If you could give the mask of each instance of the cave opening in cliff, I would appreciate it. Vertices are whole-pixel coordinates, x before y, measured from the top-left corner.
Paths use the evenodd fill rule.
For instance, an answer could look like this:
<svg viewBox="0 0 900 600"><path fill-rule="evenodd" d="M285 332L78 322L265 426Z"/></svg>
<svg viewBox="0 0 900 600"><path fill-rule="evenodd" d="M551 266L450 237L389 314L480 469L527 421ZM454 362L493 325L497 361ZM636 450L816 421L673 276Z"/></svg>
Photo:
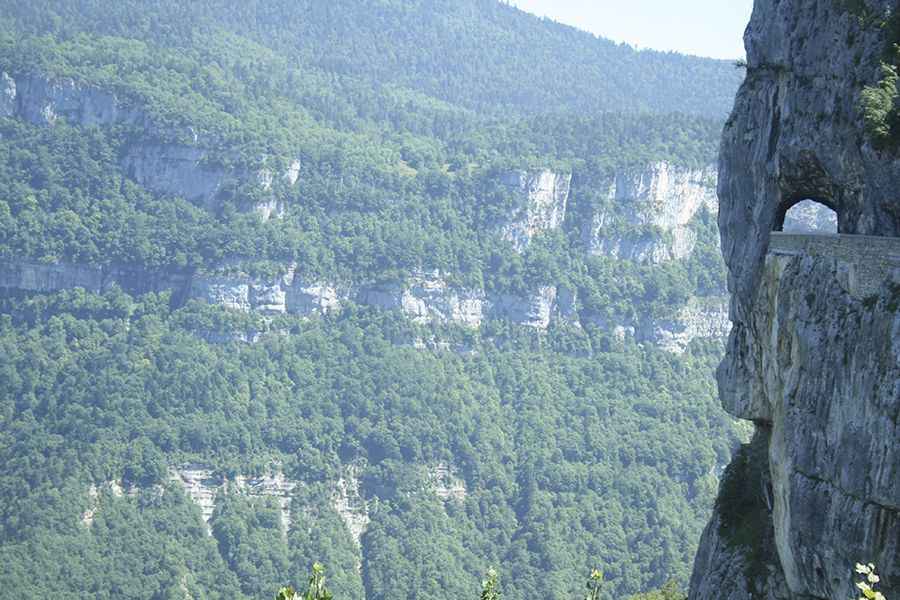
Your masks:
<svg viewBox="0 0 900 600"><path fill-rule="evenodd" d="M786 202L781 206L777 215L774 230L788 233L807 234L839 234L839 224L838 213L830 202L825 200L801 197Z"/></svg>

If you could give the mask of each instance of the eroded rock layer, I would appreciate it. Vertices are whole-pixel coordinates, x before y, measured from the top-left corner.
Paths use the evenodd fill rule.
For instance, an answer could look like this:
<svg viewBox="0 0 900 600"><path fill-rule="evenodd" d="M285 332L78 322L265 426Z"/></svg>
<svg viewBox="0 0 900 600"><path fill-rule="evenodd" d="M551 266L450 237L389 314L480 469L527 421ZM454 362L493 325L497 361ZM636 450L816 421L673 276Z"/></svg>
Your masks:
<svg viewBox="0 0 900 600"><path fill-rule="evenodd" d="M762 498L766 515L755 534L723 542L742 522L722 525L723 514L735 507L723 484L719 505L699 551L691 587L691 599L756 598L843 600L856 596L854 563L875 562L882 577L880 589L889 599L900 592L900 275L900 200L900 162L893 146L873 143L861 113L862 89L878 84L894 1L848 2L825 0L756 0L752 19L745 35L748 57L747 75L724 133L719 172L719 222L729 275L733 328L718 378L722 403L732 415L755 422L766 434L766 483L746 493ZM840 232L874 237L773 237L791 206L809 198L836 210ZM747 568L757 558L759 569Z"/></svg>

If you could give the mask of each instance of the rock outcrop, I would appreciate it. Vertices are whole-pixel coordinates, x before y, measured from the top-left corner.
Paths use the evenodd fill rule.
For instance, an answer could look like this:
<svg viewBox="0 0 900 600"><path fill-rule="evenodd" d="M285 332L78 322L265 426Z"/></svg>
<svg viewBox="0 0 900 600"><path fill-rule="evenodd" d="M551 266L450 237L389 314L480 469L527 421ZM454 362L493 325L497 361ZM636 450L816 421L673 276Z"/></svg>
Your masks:
<svg viewBox="0 0 900 600"><path fill-rule="evenodd" d="M670 352L680 354L686 350L691 341L698 339L726 339L731 329L731 323L728 317L727 300L720 297L700 298L694 297L671 318L667 319L650 320L648 323L640 325L634 333L639 341L653 343Z"/></svg>
<svg viewBox="0 0 900 600"><path fill-rule="evenodd" d="M888 29L878 25L896 7L886 0L846 3L827 0L757 0L745 38L748 54L747 76L725 129L719 171L720 228L729 277L733 326L725 359L718 373L720 396L727 411L765 430L771 505L765 521L771 528L776 552L767 566L771 577L734 566L760 545L765 527L738 552L722 550L709 529L701 546L691 588L691 599L755 598L843 600L855 596L853 565L857 562L875 562L882 577L881 589L888 598L900 594L900 317L900 275L889 267L870 278L869 264L844 251L845 238L836 238L832 248L801 247L799 252L781 252L771 232L780 227L788 209L800 200L814 199L836 210L841 233L877 236L882 246L899 248L900 222L900 165L895 150L876 149L869 138L858 106L863 86L877 84ZM723 497L715 520L730 507Z"/></svg>
<svg viewBox="0 0 900 600"><path fill-rule="evenodd" d="M183 293L187 288L191 279L191 274L185 271L174 270L160 271L147 269L134 265L115 265L109 266L62 263L46 263L29 260L9 260L0 262L0 290L34 293L50 293L77 288L81 288L94 293L103 293L115 285L129 293L137 295L153 292L174 291L178 294Z"/></svg>
<svg viewBox="0 0 900 600"><path fill-rule="evenodd" d="M357 465L347 465L341 478L337 481L332 494L332 505L345 524L357 548L361 549L361 540L369 525L370 519L368 504L361 494L361 485L360 478L361 468ZM361 564L357 566L361 568Z"/></svg>
<svg viewBox="0 0 900 600"><path fill-rule="evenodd" d="M243 273L239 263L227 263L215 272L196 274L191 282L189 298L236 311L266 315L290 314L301 316L323 315L340 310L347 294L325 282L311 281L296 273L296 266L291 264L283 265L280 274L269 276L253 276Z"/></svg>
<svg viewBox="0 0 900 600"><path fill-rule="evenodd" d="M288 312L288 292L292 286L294 277L292 265L285 273L274 277L254 278L248 276L208 275L194 277L190 294L191 298L199 299L211 304L234 310L245 312L254 312L266 315L284 314ZM314 303L305 303L303 308L312 308ZM291 294L292 299L298 298L298 294Z"/></svg>
<svg viewBox="0 0 900 600"><path fill-rule="evenodd" d="M690 222L701 209L706 208L713 214L717 212L716 187L716 170L712 167L697 169L679 167L666 162L657 162L644 167L615 173L601 188L605 190L605 202L592 210L585 220L582 229L582 239L591 254L655 264L687 257L694 249L696 237L690 227Z"/></svg>
<svg viewBox="0 0 900 600"><path fill-rule="evenodd" d="M341 306L341 294L336 287L322 282L310 281L300 276L295 274L291 285L286 291L286 308L291 314L305 315L323 315L338 311Z"/></svg>
<svg viewBox="0 0 900 600"><path fill-rule="evenodd" d="M837 215L834 211L824 205L811 200L804 200L793 206L786 214L783 228L783 232L836 234L838 232Z"/></svg>
<svg viewBox="0 0 900 600"><path fill-rule="evenodd" d="M56 79L31 75L25 75L13 77L6 73L0 73L0 87L5 88L6 102L0 102L0 116L15 116L35 125L52 126L61 118L80 126L96 126L116 124L136 124L144 122L146 118L143 111L125 104L112 92L96 86L82 84L70 79Z"/></svg>
<svg viewBox="0 0 900 600"><path fill-rule="evenodd" d="M299 483L289 479L278 469L261 476L247 476L239 475L230 480L214 472L210 467L200 464L188 464L178 468L171 468L169 476L171 482L180 486L188 497L199 506L204 522L208 525L214 513L217 496L221 494L236 494L254 498L275 498L279 504L282 530L286 536L291 524L291 502L293 490Z"/></svg>
<svg viewBox="0 0 900 600"><path fill-rule="evenodd" d="M17 110L16 102L17 98L17 89L16 82L6 72L0 72L0 118L6 118L14 116Z"/></svg>
<svg viewBox="0 0 900 600"><path fill-rule="evenodd" d="M458 476L453 466L446 463L438 463L429 469L427 478L428 484L437 497L444 501L450 501L463 502L469 494L464 480Z"/></svg>
<svg viewBox="0 0 900 600"><path fill-rule="evenodd" d="M516 324L545 331L549 326L557 294L556 287L546 286L540 288L530 295L500 294L491 299L490 313L493 318L510 321Z"/></svg>
<svg viewBox="0 0 900 600"><path fill-rule="evenodd" d="M450 287L438 273L430 276L414 276L401 295L400 306L404 313L418 323L432 322L457 324L473 328L479 327L484 319L486 296L482 291Z"/></svg>
<svg viewBox="0 0 900 600"><path fill-rule="evenodd" d="M418 323L453 324L476 329L488 318L509 321L519 325L545 331L549 326L555 304L557 292L555 287L543 287L531 294L487 294L481 290L460 288L449 285L439 273L429 275L415 274L404 283L394 282L361 285L355 295L355 301L360 305L379 309L400 311Z"/></svg>
<svg viewBox="0 0 900 600"><path fill-rule="evenodd" d="M228 173L224 167L214 161L207 150L200 147L162 142L144 142L129 149L122 160L122 167L128 176L146 188L158 194L175 195L213 210L216 205L215 201L227 181Z"/></svg>
<svg viewBox="0 0 900 600"><path fill-rule="evenodd" d="M395 310L419 324L454 325L477 330L489 319L506 321L540 331L547 330L554 320L580 327L584 322L608 331L621 338L631 337L639 342L656 344L671 352L681 353L694 338L725 338L730 325L722 298L693 298L669 319L645 319L638 322L615 322L579 312L576 292L566 287L543 286L530 294L486 293L482 290L452 286L440 273L416 274L401 282L341 286L304 277L292 264L283 265L279 274L268 276L254 276L244 273L240 263L225 263L213 272L151 270L132 265L100 266L20 260L0 261L0 292L51 293L78 288L101 294L114 285L129 293L137 295L153 292L171 292L175 306L193 300L235 311L270 316L286 314L304 317L323 316L340 312L351 300L359 305L380 310ZM222 343L236 340L253 341L259 336L252 332L205 332L197 332L209 342Z"/></svg>
<svg viewBox="0 0 900 600"><path fill-rule="evenodd" d="M514 190L519 197L519 206L501 230L502 237L511 243L518 252L523 252L537 234L560 227L565 219L572 178L571 174L558 173L550 170L518 171L509 173L503 178L502 183Z"/></svg>
<svg viewBox="0 0 900 600"><path fill-rule="evenodd" d="M286 208L283 199L276 193L275 184L293 187L299 179L300 160L291 160L278 181L264 156L261 160L262 166L258 169L224 167L221 157L207 147L191 128L185 136L191 143L175 142L170 134L155 127L146 111L134 102L126 102L111 90L65 78L52 78L36 75L16 75L0 72L0 117L15 117L39 126L53 126L61 119L78 126L87 127L115 125L130 125L150 133L153 139L143 139L138 143L128 145L122 155L121 165L127 175L153 192L182 197L212 210L219 210L224 191L249 183L258 191L259 199L246 204L240 203L238 208L254 211L264 220L282 217Z"/></svg>

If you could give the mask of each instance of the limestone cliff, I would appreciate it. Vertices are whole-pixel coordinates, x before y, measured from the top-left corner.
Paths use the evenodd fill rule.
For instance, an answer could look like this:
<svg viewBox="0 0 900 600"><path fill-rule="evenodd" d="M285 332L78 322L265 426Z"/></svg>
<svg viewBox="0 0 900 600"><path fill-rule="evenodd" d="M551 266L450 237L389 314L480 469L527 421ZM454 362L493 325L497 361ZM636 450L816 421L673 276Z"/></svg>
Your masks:
<svg viewBox="0 0 900 600"><path fill-rule="evenodd" d="M649 320L639 326L635 333L638 340L654 343L673 353L682 353L693 339L726 339L731 327L728 317L726 301L718 296L710 298L692 298L672 318Z"/></svg>
<svg viewBox="0 0 900 600"><path fill-rule="evenodd" d="M497 293L489 294L483 290L454 287L440 273L414 274L405 281L349 285L308 278L296 271L296 265L286 264L278 275L252 276L241 271L240 264L224 263L221 268L206 272L152 270L133 265L113 265L107 266L41 262L22 259L0 261L0 293L50 293L77 288L96 293L103 293L115 285L129 293L171 292L175 306L193 300L235 311L270 316L285 314L303 317L322 316L339 312L350 302L376 310L398 311L419 324L454 325L478 330L486 320L495 319L541 331L547 330L555 319L577 326L588 324L606 330L620 338L630 337L639 342L655 344L670 352L681 353L694 338L725 339L730 326L724 302L719 298L694 298L667 319L642 319L638 322L613 322L579 311L575 292L563 286L545 286L526 294ZM254 341L257 335L224 335L214 332L198 332L210 342L225 342L237 339Z"/></svg>
<svg viewBox="0 0 900 600"><path fill-rule="evenodd" d="M76 288L81 288L92 293L103 293L115 284L126 292L137 295L153 292L174 291L176 296L180 297L188 287L191 277L187 271L174 269L163 271L146 268L136 265L92 265L65 263L45 263L38 261L23 259L0 261L0 290L6 290L31 293L49 293Z"/></svg>
<svg viewBox="0 0 900 600"><path fill-rule="evenodd" d="M900 164L894 151L876 149L867 136L859 106L862 88L878 81L887 28L879 26L895 7L891 1L841 2L830 0L757 0L745 37L748 55L747 77L724 132L719 171L719 222L732 295L731 315L734 325L718 378L722 403L732 415L756 422L767 465L746 492L764 504L763 516L747 535L734 535L743 524L722 522L737 501L722 488L718 510L702 541L691 586L691 599L793 598L839 600L855 597L853 563L875 562L882 574L882 590L889 599L900 593L900 279L900 204L895 193L900 184ZM782 226L787 210L803 199L814 199L836 210L840 233L875 237L785 238L771 233Z"/></svg>
<svg viewBox="0 0 900 600"><path fill-rule="evenodd" d="M156 127L150 115L137 103L123 99L113 90L81 83L69 78L56 78L33 74L14 75L0 71L0 117L14 117L38 126L53 126L61 119L80 127L131 126L142 132L142 139L123 148L121 167L134 180L156 193L180 196L212 210L218 210L226 190L248 184L254 189L254 199L238 203L238 208L254 211L264 219L283 217L285 203L277 193L277 186L293 187L299 179L300 163L295 159L289 160L277 180L270 164L270 157L261 157L255 167L225 167L222 160L192 128L179 134ZM184 137L187 141L173 141Z"/></svg>
<svg viewBox="0 0 900 600"><path fill-rule="evenodd" d="M560 173L545 169L536 171L516 171L506 174L502 179L502 183L511 189L519 198L519 206L502 229L502 237L512 243L517 251L522 252L537 234L560 227L565 219L570 190L572 175Z"/></svg>
<svg viewBox="0 0 900 600"><path fill-rule="evenodd" d="M827 207L812 200L803 200L786 213L783 231L798 233L837 233L837 214Z"/></svg>
<svg viewBox="0 0 900 600"><path fill-rule="evenodd" d="M290 511L292 494L297 482L286 478L281 469L275 469L270 473L258 476L247 476L239 475L231 479L219 475L208 466L200 464L189 464L176 468L170 468L168 481L182 488L183 492L200 508L203 521L208 525L214 514L217 497L221 494L225 495L230 494L242 495L252 498L274 498L278 503L281 519L282 532L286 535L291 525L291 515Z"/></svg>
<svg viewBox="0 0 900 600"><path fill-rule="evenodd" d="M451 273L415 271L398 280L337 282L302 274L295 263L274 264L275 275L253 275L240 258L232 258L202 270L155 270L135 265L95 265L39 262L25 258L0 261L0 292L50 293L79 287L98 294L115 284L131 294L172 291L175 306L194 300L232 310L268 317L285 314L307 317L337 313L351 304L374 309L399 312L418 324L453 325L477 330L488 320L502 321L546 332L554 322L579 327L591 325L618 337L656 345L673 352L681 352L696 338L723 339L728 333L727 313L720 298L694 298L664 319L646 315L631 320L600 318L579 306L579 290L562 285L542 285L529 290L495 291L455 284ZM620 220L649 224L658 230L646 231L648 245L638 252L633 241L626 244L631 250L613 258L654 262L685 257L694 245L689 223L703 207L715 210L709 186L715 172L680 168L666 163L656 163L614 175L617 183L609 199L614 204L587 216L589 223L602 222L616 212ZM207 152L199 146L159 144L151 140L128 151L123 159L128 175L158 193L178 194L213 209L220 189L236 175L209 164ZM517 250L524 251L534 236L564 226L572 175L546 170L507 173L500 183L513 191L521 205L512 210L504 228L491 233L512 242ZM300 179L300 162L292 161L284 173L265 166L241 177L252 179L264 197L278 185L295 186ZM207 341L257 340L259 332L197 331ZM281 215L285 207L274 194L255 206L264 218ZM86 109L76 107L63 111L60 99L48 93L40 97L54 106L54 114L82 115ZM592 230L592 243L625 248L623 238L602 238L610 231ZM70 83L59 84L69 97L83 99L96 91ZM585 216L579 213L567 226L577 238ZM8 77L4 81L15 89L15 81ZM118 106L115 96L108 98L111 106ZM13 91L19 107L25 102Z"/></svg>
<svg viewBox="0 0 900 600"><path fill-rule="evenodd" d="M582 237L589 253L654 264L684 258L693 250L696 239L688 224L703 207L715 214L717 207L715 191L716 172L713 167L698 169L679 167L666 162L657 162L640 167L618 171L599 185L603 193L605 202L595 208L583 224Z"/></svg>

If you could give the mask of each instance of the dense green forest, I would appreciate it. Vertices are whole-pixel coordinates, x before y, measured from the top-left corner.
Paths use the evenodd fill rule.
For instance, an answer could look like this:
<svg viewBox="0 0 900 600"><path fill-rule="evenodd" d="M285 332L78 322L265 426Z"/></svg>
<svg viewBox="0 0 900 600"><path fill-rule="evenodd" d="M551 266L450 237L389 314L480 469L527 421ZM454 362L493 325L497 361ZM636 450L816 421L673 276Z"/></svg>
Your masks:
<svg viewBox="0 0 900 600"><path fill-rule="evenodd" d="M683 578L716 486L714 466L726 462L736 435L712 398L711 371L718 355L715 347L698 347L683 357L628 344L594 357L577 357L543 348L540 340L521 339L516 350L499 350L486 343L475 356L424 352L394 343L410 324L379 314L291 324L291 335L270 337L257 344L203 344L181 324L191 321L193 306L170 314L167 299L151 296L136 300L122 294L94 297L74 293L7 303L2 330L4 403L2 513L3 590L36 597L57 590L91 590L117 598L129 589L164 590L189 573L189 589L229 597L262 597L279 582L298 578L315 557L332 565L335 592L357 598L364 585L369 598L470 596L484 564L504 565L508 597L571 597L581 586L581 575L600 561L612 582L659 586L669 575ZM259 473L278 461L288 475L308 484L294 502L306 507L285 541L281 536L275 508L236 498L218 507L209 539L195 510L176 488L161 494L152 484L166 481L167 467L200 460L226 473ZM349 462L364 462L363 494L379 499L363 542L363 572L356 572L353 543L329 504L327 486ZM453 460L464 474L469 493L462 502L442 502L423 486L419 465ZM89 483L120 479L143 490L135 499L106 497L91 529L81 524Z"/></svg>
<svg viewBox="0 0 900 600"><path fill-rule="evenodd" d="M25 4L4 0L4 14L14 19L20 32L70 39L86 32L131 39L172 48L195 50L204 44L206 34L231 33L226 42L250 42L261 45L303 72L322 73L345 84L355 80L366 84L416 92L469 109L492 113L574 113L582 111L675 112L723 116L730 108L740 77L726 62L651 51L641 52L550 21L539 19L495 0L353 0L280 2L209 0L188 3L165 0L156 4L153 14L138 0L113 3L102 0L38 0ZM343 94L335 99L346 106L349 96Z"/></svg>
<svg viewBox="0 0 900 600"><path fill-rule="evenodd" d="M712 374L721 354L720 340L694 340L681 355L617 335L597 322L555 321L545 332L490 319L477 328L420 322L349 301L341 311L309 318L233 311L163 293L129 294L114 285L30 295L0 280L0 599L62 595L103 598L267 598L285 582L302 586L313 561L328 565L330 589L347 600L475 598L486 567L498 567L505 599L583 597L584 574L601 565L606 575L605 597L620 597L684 580L724 466L742 435L716 403ZM145 2L101 0L0 1L0 270L18 263L140 267L145 274L212 272L228 264L264 277L293 264L304 277L347 285L403 280L418 272L439 272L453 286L524 296L541 287L577 290L578 311L610 319L669 318L692 298L716 298L726 293L714 214L704 208L689 224L696 247L682 259L649 264L585 251L584 226L601 208L608 213L604 234L666 237L667 232L627 222L607 193L617 174L663 161L690 170L714 163L719 131L741 74L725 62L631 49L533 16L493 0L342 0L335 2ZM505 181L512 170L547 169L573 176L565 219L519 251L497 232L521 200ZM215 180L215 194L205 199L151 185L140 160L169 175L174 156L190 156L192 170L178 181ZM208 522L173 472L198 464L222 485ZM277 497L248 493L233 482L277 472L292 483L285 507ZM337 500L352 478L367 525L359 536ZM252 207L269 201L284 206L283 216L262 219ZM435 472L449 470L455 491L436 493ZM297 184L280 176L297 163ZM261 173L277 174L262 187Z"/></svg>

